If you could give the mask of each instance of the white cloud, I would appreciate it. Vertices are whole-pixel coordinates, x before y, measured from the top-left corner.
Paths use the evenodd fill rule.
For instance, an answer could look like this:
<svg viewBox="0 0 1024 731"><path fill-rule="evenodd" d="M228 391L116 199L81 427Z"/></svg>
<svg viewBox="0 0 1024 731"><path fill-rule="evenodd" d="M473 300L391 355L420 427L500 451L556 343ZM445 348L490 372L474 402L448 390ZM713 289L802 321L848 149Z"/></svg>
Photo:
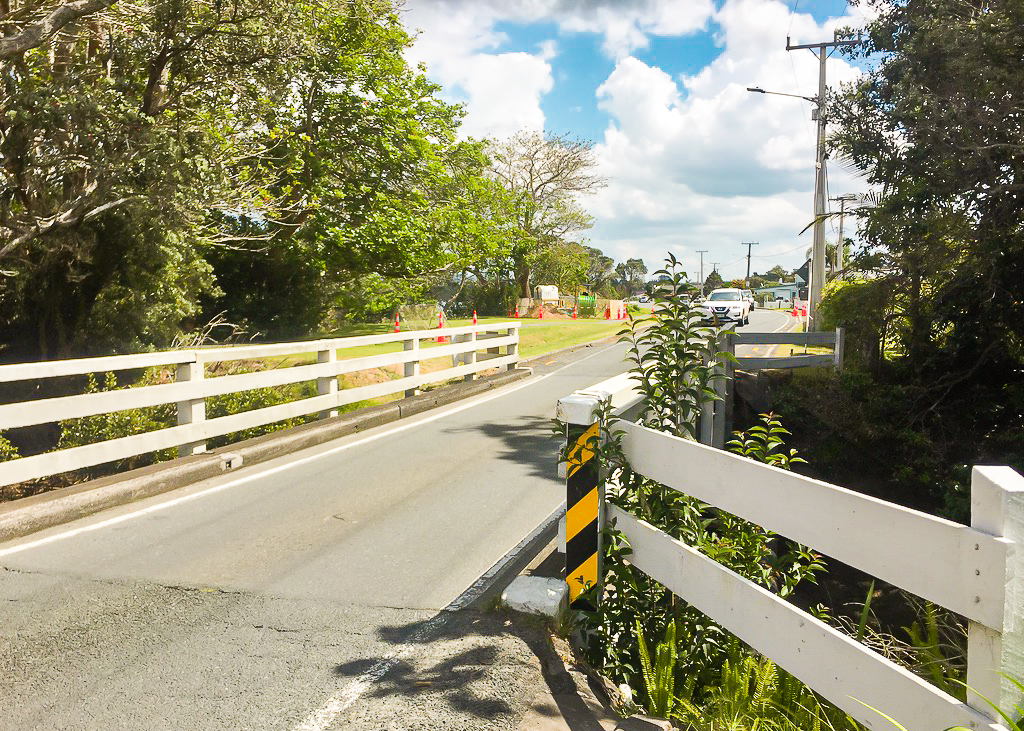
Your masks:
<svg viewBox="0 0 1024 731"><path fill-rule="evenodd" d="M647 47L649 35L677 36L703 29L714 9L712 0L408 0L403 22L413 31L422 31L408 54L411 61L426 63L429 75L444 87L447 100L465 103L468 117L462 134L505 136L522 128L543 129L545 123L540 99L554 87L550 61L559 53L556 39L542 39L533 50L510 53L495 53L508 38L494 28L499 21L519 23L550 22L564 32L601 34L605 52L614 58L622 58L635 49Z"/></svg>
<svg viewBox="0 0 1024 731"><path fill-rule="evenodd" d="M603 49L611 58L620 59L634 51L649 46L649 36L682 36L704 29L714 10L712 0L634 0L630 2L610 0L603 2L562 0L557 6L559 26L566 31L598 33L604 37Z"/></svg>
<svg viewBox="0 0 1024 731"><path fill-rule="evenodd" d="M598 223L591 232L592 243L617 259L640 255L653 269L670 250L683 260L686 270L696 275L699 264L696 249L709 249L704 262L719 262L725 277L742 277L747 266L742 241L760 241L752 269L763 271L773 266L775 256L787 266L799 265L811 235L797 236L811 218L814 168L814 125L809 119L813 104L790 97L750 94L745 87L758 85L772 91L808 96L816 95L818 63L809 51L785 51L786 32L792 32L794 43L829 39L833 28L851 21L836 19L820 27L807 15L792 16L782 3L771 0L727 0L715 16L722 53L699 73L677 79L633 57L624 57L596 92L600 108L613 119L597 150L611 185L586 204ZM852 78L857 72L837 56L828 62L829 85ZM832 191L851 184L831 169Z"/></svg>
<svg viewBox="0 0 1024 731"><path fill-rule="evenodd" d="M653 271L671 249L695 275L699 261L695 249L710 249L704 263L719 262L727 279L745 272L745 241L756 241L754 270L765 271L778 261L789 267L800 264L811 235L796 236L811 218L815 127L809 119L813 104L793 98L748 93L747 85L805 97L817 94L818 62L809 50L785 51L787 34L796 45L830 39L835 27L864 24L860 13L819 24L808 14L792 14L782 0L724 0L717 9L712 0L407 0L406 26L424 31L410 53L411 60L426 62L430 76L444 86L449 99L467 104L466 134L503 136L521 128L544 129L541 101L554 87L552 60L569 52L577 34L599 34L604 52L617 64L595 93L598 105L612 120L597 148L603 171L611 185L584 203L599 222L590 233L590 242L618 260L640 256ZM630 54L648 47L651 37L680 37L681 50L687 36L706 32L710 20L721 53L695 74L677 78ZM500 22L553 24L557 37L538 37L534 46L507 51L508 38L498 30ZM837 55L827 63L830 87L858 73ZM860 188L830 168L832 194Z"/></svg>

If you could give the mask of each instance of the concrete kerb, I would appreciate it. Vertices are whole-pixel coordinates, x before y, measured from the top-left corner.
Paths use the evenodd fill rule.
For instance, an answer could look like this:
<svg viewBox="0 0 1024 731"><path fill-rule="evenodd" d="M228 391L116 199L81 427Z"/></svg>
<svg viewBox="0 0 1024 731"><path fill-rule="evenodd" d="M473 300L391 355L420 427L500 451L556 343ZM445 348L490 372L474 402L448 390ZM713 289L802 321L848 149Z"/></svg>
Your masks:
<svg viewBox="0 0 1024 731"><path fill-rule="evenodd" d="M237 443L202 454L181 458L7 503L0 504L0 541L15 539L112 508L166 492L214 477L245 464L256 464L468 398L522 379L532 374L532 368L521 368L444 387L395 402L343 414L335 418L311 423Z"/></svg>

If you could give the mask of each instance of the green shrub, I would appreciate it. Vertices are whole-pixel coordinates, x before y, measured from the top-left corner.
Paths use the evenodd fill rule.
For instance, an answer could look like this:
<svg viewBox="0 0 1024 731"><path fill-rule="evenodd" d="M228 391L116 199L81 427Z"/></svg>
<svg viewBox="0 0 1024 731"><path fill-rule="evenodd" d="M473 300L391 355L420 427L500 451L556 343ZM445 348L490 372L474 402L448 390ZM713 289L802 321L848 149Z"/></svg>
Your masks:
<svg viewBox="0 0 1024 731"><path fill-rule="evenodd" d="M622 535L610 527L605 533L604 581L600 601L591 594L592 611L584 612L581 627L586 659L618 683L624 682L637 691L638 702L645 708L663 710L666 706L664 665L671 657L676 687L689 687L694 701L702 701L714 686L734 640L723 628L628 563L630 549ZM606 499L753 581L786 595L802 580L811 579L822 567L819 558L800 546L785 543L782 552L773 551L774 533L714 508L632 471L606 418L606 433L598 454L609 477ZM698 416L704 403L714 398L715 360L731 356L713 351L717 333L699 325L699 316L690 309L689 285L672 257L666 270L654 274L665 276L662 286L655 294L655 314L633 321L624 332L635 376L645 399L640 424L689 439L696 439ZM786 467L796 456L781 450L782 427L774 417L767 417L755 431L737 434L739 449ZM634 641L638 631L654 639L675 633L678 656L663 650L658 682L651 684L651 658L643 658L645 644Z"/></svg>
<svg viewBox="0 0 1024 731"><path fill-rule="evenodd" d="M0 432L0 462L16 459L20 457L17 448L13 445Z"/></svg>

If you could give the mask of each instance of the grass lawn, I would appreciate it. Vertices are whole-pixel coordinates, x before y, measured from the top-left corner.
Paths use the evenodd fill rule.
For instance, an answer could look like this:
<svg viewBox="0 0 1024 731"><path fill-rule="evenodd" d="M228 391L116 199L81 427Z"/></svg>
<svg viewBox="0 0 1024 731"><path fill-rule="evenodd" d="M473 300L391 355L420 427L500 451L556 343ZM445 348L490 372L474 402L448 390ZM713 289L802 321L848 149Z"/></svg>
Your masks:
<svg viewBox="0 0 1024 731"><path fill-rule="evenodd" d="M550 318L545 320L521 319L519 355L525 359L565 348L615 336L622 329L626 326L626 322L597 319L559 320ZM393 324L389 323L347 325L317 337L340 338L389 333L393 331ZM401 351L404 345L400 342L345 348L338 351L338 358L345 359ZM311 352L269 360L272 366L280 367L316 362L316 353ZM482 317L478 319L479 324L500 324L516 321L506 317ZM448 327L457 327L473 324L471 319L448 320ZM421 341L421 347L425 349L436 347L437 343Z"/></svg>

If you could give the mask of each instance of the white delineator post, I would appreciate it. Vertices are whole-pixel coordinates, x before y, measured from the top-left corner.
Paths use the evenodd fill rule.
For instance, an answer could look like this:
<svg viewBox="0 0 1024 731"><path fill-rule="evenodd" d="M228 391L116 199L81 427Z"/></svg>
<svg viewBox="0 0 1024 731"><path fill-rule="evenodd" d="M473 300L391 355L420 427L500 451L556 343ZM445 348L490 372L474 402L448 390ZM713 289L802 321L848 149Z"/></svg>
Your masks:
<svg viewBox="0 0 1024 731"><path fill-rule="evenodd" d="M1007 677L1024 681L1024 570L1024 478L1009 466L975 466L972 471L971 494L971 527L1008 540L1005 576L1004 610L1001 631L975 622L969 622L968 637L967 702L973 708L994 718L996 714L989 704L994 703L1005 712L1011 712L1015 705L1024 703L1024 695Z"/></svg>
<svg viewBox="0 0 1024 731"><path fill-rule="evenodd" d="M201 397L177 402L177 422L179 426L199 422L205 420L205 398ZM176 382L191 382L200 387L205 374L205 364L197 358L196 361L178 364L176 368ZM187 456L201 453L206 451L206 440L179 445L178 450L179 456Z"/></svg>
<svg viewBox="0 0 1024 731"><path fill-rule="evenodd" d="M600 439L600 419L601 404L610 399L610 394L599 392L578 392L557 401L556 418L566 424L567 453L566 472L566 513L564 525L565 569L570 605L578 609L588 608L581 596L586 588L600 585L603 577L603 560L601 540L601 529L605 522L604 485L594 442Z"/></svg>

